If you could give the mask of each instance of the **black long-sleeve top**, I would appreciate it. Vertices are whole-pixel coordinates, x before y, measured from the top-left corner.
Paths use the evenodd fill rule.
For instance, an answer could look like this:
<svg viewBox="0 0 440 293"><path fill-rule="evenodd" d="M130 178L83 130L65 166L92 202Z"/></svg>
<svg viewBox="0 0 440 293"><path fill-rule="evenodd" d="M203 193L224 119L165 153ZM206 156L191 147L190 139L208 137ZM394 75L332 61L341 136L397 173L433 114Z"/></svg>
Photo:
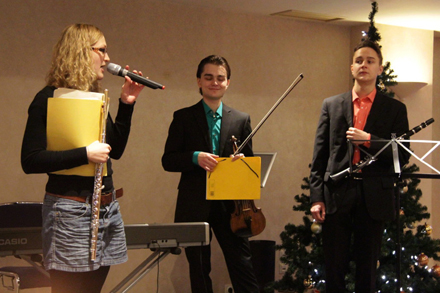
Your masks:
<svg viewBox="0 0 440 293"><path fill-rule="evenodd" d="M86 196L93 195L94 177L88 177L69 175L65 175L49 174L52 172L72 168L83 165L88 164L86 146L64 151L47 151L46 127L47 123L47 102L49 97L53 97L55 87L45 86L35 97L28 110L28 118L22 144L21 157L22 168L26 174L37 173L48 173L49 178L46 187L46 192L63 195ZM135 106L125 104L119 101L119 109L114 123L109 113L106 128L106 141L111 147L110 158L119 159L122 155L125 149L130 131L132 113ZM113 188L111 160L107 161L107 176L103 177L104 192L110 192Z"/></svg>

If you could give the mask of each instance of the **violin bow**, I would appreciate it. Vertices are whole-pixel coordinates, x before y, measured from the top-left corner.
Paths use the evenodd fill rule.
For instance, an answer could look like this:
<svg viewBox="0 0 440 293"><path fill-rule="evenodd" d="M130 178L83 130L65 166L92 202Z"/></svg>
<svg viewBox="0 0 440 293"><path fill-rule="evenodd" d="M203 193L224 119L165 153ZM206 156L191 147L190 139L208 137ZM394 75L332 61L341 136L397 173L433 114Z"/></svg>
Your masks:
<svg viewBox="0 0 440 293"><path fill-rule="evenodd" d="M235 151L233 155L237 155L252 138L256 133L259 129L280 104L287 96L296 86L303 78L303 74L301 73L292 83L289 87L285 92L272 107L253 130L245 140Z"/></svg>

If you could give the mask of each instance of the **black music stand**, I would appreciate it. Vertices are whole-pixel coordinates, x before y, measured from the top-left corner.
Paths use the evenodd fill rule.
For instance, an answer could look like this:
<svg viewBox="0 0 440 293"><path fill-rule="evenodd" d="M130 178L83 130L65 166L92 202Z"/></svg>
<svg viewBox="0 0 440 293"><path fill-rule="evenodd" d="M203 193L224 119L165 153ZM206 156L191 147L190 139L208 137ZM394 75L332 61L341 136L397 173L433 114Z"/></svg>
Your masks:
<svg viewBox="0 0 440 293"><path fill-rule="evenodd" d="M423 160L427 155L433 151L436 147L440 145L440 142L435 142L438 144L428 151L422 159L416 155L406 146L402 143L417 142L423 142L434 143L434 141L413 141L396 138L393 133L392 139L388 141L382 139L381 142L387 142L374 156L370 156L365 150L359 149L369 156L375 158L384 150L391 145L393 157L393 161L395 172L392 174L376 174L375 177L384 176L389 176L397 178L395 179L412 178L440 179L440 172L431 166ZM437 174L426 174L402 173L399 160L398 151L398 145L412 156L433 170L437 172ZM396 213L396 242L396 293L400 293L401 281L401 260L402 246L400 236L400 196L399 187L396 183L395 191L396 205L395 203ZM354 176L353 167L350 161L349 176ZM351 158L352 145L350 143L349 152ZM357 173L357 175L366 176L363 174Z"/></svg>
<svg viewBox="0 0 440 293"><path fill-rule="evenodd" d="M400 193L396 185L396 207L397 211L396 222L397 229L396 244L397 247L396 254L397 261L396 266L397 266L396 271L397 278L396 287L396 292L400 293L401 279L401 256L402 246L400 240ZM420 158L400 142L406 142L403 140L396 140L394 137L393 143L399 144L403 149L409 153L418 160L433 170L437 172L437 174L425 174L421 173L417 174L411 173L402 173L398 174L400 178L416 178L423 179L421 178L430 179L440 179L440 172L431 166L427 163L423 161L423 158ZM396 167L396 159L398 162L398 152L396 146L393 150L393 157ZM439 144L437 141L437 145L427 152L427 154L433 151ZM434 143L434 141L417 141L422 142ZM412 141L413 143L416 141Z"/></svg>
<svg viewBox="0 0 440 293"><path fill-rule="evenodd" d="M261 188L264 188L274 162L277 154L276 152L255 152L254 155L256 157L261 157Z"/></svg>
<svg viewBox="0 0 440 293"><path fill-rule="evenodd" d="M14 291L18 293L22 289L49 287L51 286L50 282L49 273L45 271L42 265L42 256L39 254L23 254L19 253L14 255L16 257L25 261L32 266L10 266L0 268L0 277L2 281L2 285L9 290ZM8 230L20 228L41 227L42 225L42 203L38 202L15 202L0 204L0 229ZM11 243L11 246L19 240L15 239L3 239L5 245L7 245L7 241Z"/></svg>
<svg viewBox="0 0 440 293"><path fill-rule="evenodd" d="M252 256L252 263L258 282L260 292L264 292L264 289L269 283L274 281L275 277L275 241L267 240L249 240ZM277 152L254 152L254 157L261 157L261 188L264 188L275 160Z"/></svg>

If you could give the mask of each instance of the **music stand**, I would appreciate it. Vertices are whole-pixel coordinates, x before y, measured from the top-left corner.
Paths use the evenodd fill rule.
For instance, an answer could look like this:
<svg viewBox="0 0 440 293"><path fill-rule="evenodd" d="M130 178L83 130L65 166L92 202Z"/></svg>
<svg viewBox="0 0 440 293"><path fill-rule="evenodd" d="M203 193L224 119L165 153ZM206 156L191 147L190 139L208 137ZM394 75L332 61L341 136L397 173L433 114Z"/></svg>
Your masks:
<svg viewBox="0 0 440 293"><path fill-rule="evenodd" d="M261 157L261 188L264 188L268 178L277 154L277 152L258 152L254 153L255 158L256 157Z"/></svg>
<svg viewBox="0 0 440 293"><path fill-rule="evenodd" d="M397 138L393 135L391 140L379 140L381 141L386 143L383 148L378 151L373 157L365 151L360 149L369 156L374 159L370 164L376 160L378 155L388 147L391 145L393 157L393 163L395 172L391 174L377 174L374 176L391 176L397 179L408 178L417 178L440 179L440 171L435 168L423 160L436 149L440 145L440 141L418 140L408 140ZM420 173L416 174L412 173L402 173L399 160L398 151L398 145L405 151L422 163L438 174L426 174ZM401 260L402 246L400 238L400 193L397 184L395 189L396 207L396 225L397 229L396 238L396 292L400 293L401 281ZM436 144L431 148L421 157L418 156L407 147L404 143L423 143ZM356 172L353 172L353 167L350 163L349 172L349 176L351 176ZM358 175L365 176L364 174L355 173ZM335 176L343 173L342 172L335 174ZM378 140L369 140L372 142Z"/></svg>
<svg viewBox="0 0 440 293"><path fill-rule="evenodd" d="M400 178L415 178L440 179L440 171L439 171L428 163L423 160L431 153L440 145L440 141L416 140L411 140L411 143L436 143L433 147L425 153L425 155L421 158L414 153L401 142L409 142L409 140L399 140L393 139L394 143L398 144L406 151L414 157L419 161L437 173L438 174L425 174L421 173L417 174L411 173L402 173L398 174ZM396 242L397 250L396 249L397 265L396 273L397 271L397 285L396 292L400 292L401 266L400 268L401 260L401 253L402 249L400 239L400 221L399 210L397 211L396 224L398 230ZM400 209L400 193L396 188L396 208ZM397 147L395 151L393 147L393 157L394 161L398 160Z"/></svg>

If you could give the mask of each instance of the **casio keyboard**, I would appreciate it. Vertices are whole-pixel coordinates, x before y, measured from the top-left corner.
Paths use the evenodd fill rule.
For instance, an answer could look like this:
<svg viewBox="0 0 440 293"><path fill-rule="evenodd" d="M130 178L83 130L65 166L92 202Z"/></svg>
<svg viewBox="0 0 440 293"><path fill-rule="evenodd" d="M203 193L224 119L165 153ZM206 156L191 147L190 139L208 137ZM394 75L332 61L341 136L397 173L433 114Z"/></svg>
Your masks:
<svg viewBox="0 0 440 293"><path fill-rule="evenodd" d="M110 293L126 292L130 289L163 259L170 254L180 254L180 248L192 246L201 246L208 245L210 241L210 233L209 224L204 222L192 222L190 223L139 224L131 224L125 225L125 229L127 249L150 249L154 252L113 289ZM41 266L33 260L32 256L42 254L42 246L41 227L36 227L33 221L34 227L23 227L23 223L19 223L19 227L12 227L11 218L4 221L0 221L0 257L9 256L18 256L29 263L43 273L48 274ZM29 203L13 203L11 204L6 204L8 208L18 206L28 208L32 205L39 207L40 225L41 226L41 204ZM23 218L23 214L29 216L30 210L16 217ZM5 221L10 222L4 225Z"/></svg>
<svg viewBox="0 0 440 293"><path fill-rule="evenodd" d="M131 224L125 225L126 240L128 249L154 249L173 248L193 246L201 246L209 244L209 227L208 223L202 222L195 222L191 223L148 224ZM0 228L0 256L42 254L42 246L41 227L22 227L20 228Z"/></svg>
<svg viewBox="0 0 440 293"><path fill-rule="evenodd" d="M180 254L180 247L198 246L209 245L209 224L204 222L195 222L192 223L152 224L133 224L125 225L126 240L128 249L150 249L154 252L114 288L110 293L124 292L128 291L167 256L170 254ZM42 254L42 248L41 227L25 227L23 228L0 228L0 256L19 256L34 266L36 266L29 255Z"/></svg>

